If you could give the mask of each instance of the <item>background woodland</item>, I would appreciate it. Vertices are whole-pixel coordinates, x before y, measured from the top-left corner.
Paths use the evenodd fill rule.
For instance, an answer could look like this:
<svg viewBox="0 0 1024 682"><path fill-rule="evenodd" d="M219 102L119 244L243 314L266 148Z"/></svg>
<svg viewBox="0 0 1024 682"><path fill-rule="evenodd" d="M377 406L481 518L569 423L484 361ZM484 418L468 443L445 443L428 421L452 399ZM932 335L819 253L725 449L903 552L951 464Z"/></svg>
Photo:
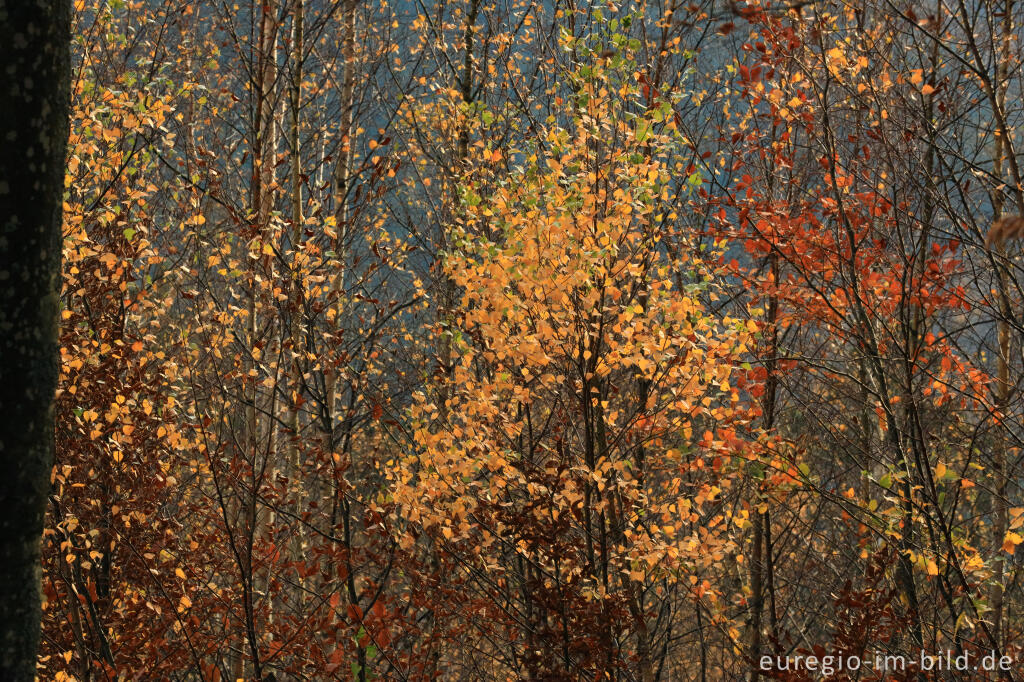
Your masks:
<svg viewBox="0 0 1024 682"><path fill-rule="evenodd" d="M45 531L43 680L757 680L760 655L962 652L1024 655L1022 440L1023 264L1008 216L1023 214L1021 4L1010 0L799 2L500 0L77 0L74 19L71 138L67 156L57 457Z"/></svg>

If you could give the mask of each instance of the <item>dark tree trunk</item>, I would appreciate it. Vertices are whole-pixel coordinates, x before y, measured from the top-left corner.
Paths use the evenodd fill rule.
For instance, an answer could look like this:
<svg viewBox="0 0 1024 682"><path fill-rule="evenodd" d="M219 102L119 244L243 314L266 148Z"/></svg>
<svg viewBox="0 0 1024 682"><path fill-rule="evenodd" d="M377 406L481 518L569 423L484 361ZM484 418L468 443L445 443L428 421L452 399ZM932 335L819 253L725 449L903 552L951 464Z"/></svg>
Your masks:
<svg viewBox="0 0 1024 682"><path fill-rule="evenodd" d="M68 136L70 0L0 0L0 137L0 384L0 681L29 682L35 679L35 662L40 636L41 600L40 547L54 448L53 400L58 376L58 326L61 220L65 151Z"/></svg>

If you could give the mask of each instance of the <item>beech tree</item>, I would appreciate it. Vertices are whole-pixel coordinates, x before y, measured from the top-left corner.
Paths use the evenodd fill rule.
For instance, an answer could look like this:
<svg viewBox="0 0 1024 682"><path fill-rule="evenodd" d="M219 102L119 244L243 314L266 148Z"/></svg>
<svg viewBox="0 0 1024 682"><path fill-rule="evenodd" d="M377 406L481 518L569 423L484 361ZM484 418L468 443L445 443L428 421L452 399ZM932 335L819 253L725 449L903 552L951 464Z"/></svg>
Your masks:
<svg viewBox="0 0 1024 682"><path fill-rule="evenodd" d="M748 523L748 510L727 511L719 503L736 470L725 461L750 455L735 434L744 423L732 374L758 326L706 313L701 297L714 295L714 272L685 239L676 258L667 259L664 241L672 218L665 202L681 181L673 175L677 127L663 116L663 100L643 105L628 45L615 61L600 57L566 76L573 87L569 121L540 130L540 148L511 152L524 158L523 171L504 177L501 151L482 145L470 155L476 169L462 189L463 219L451 229L444 270L461 296L451 321L437 331L451 337L455 366L450 378L416 396L412 414L420 451L395 461L395 525L407 545L426 535L443 558L447 581L443 598L461 611L481 612L482 620L450 619L445 656L490 680L518 674L529 680L630 675L649 682L674 666L668 654L673 625L655 615L684 608L677 600L693 579L705 578L732 548L732 528ZM475 664L455 634L479 629L486 661ZM702 593L713 623L725 591L713 588ZM575 49L590 50L585 39Z"/></svg>

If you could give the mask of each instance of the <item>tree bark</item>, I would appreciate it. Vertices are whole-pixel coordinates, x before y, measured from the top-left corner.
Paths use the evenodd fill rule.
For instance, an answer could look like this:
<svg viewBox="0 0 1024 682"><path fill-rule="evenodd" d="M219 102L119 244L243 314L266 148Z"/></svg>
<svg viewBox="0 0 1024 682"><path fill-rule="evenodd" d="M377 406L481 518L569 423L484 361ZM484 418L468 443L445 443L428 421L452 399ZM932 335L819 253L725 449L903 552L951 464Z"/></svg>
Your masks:
<svg viewBox="0 0 1024 682"><path fill-rule="evenodd" d="M65 154L68 135L70 64L70 0L0 0L0 35L5 36L0 53L0 90L3 94L0 127L5 140L0 157L0 289L0 558L0 679L10 682L30 682L35 679L36 658L40 637L41 601L41 539L54 450L54 399L58 375L58 324L62 205Z"/></svg>
<svg viewBox="0 0 1024 682"><path fill-rule="evenodd" d="M1009 514L1006 494L1008 481L1007 458L1007 442L1012 442L1012 438L1008 433L1006 437L997 437L993 454L993 473L995 477L992 505L992 545L996 548L996 556L993 562L993 582L988 598L992 609L992 632L997 644L1002 641L1004 598L1006 566L1001 546L1009 525ZM1001 257L998 269L999 303L1000 314L997 324L997 366L996 401L1001 427L1005 428L1012 386L1010 378L1011 312L1008 295L1010 285L1007 269L1004 265L1006 256L1005 243L999 243L995 248ZM993 105L998 118L1005 112L1012 47L1013 25L1013 0L1006 0L1003 12L994 87L996 95ZM1006 153L1013 153L1012 142L1004 127L998 126L996 130L993 164L993 176L1001 182ZM1003 216L1004 204L1002 190L993 191L993 225ZM1019 198L1021 189L1018 185L1016 189Z"/></svg>

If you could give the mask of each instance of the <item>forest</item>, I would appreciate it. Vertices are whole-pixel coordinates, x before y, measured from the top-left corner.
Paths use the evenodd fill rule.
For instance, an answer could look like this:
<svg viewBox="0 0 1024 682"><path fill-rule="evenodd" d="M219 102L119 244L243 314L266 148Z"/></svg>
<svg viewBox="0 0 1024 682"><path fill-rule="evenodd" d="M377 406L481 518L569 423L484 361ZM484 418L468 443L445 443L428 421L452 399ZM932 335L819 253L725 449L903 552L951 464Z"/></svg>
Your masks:
<svg viewBox="0 0 1024 682"><path fill-rule="evenodd" d="M1024 179L1023 3L1000 0L71 0L68 141L64 156L54 441L41 542L41 634L35 672L43 682L533 681L1024 680Z"/></svg>

